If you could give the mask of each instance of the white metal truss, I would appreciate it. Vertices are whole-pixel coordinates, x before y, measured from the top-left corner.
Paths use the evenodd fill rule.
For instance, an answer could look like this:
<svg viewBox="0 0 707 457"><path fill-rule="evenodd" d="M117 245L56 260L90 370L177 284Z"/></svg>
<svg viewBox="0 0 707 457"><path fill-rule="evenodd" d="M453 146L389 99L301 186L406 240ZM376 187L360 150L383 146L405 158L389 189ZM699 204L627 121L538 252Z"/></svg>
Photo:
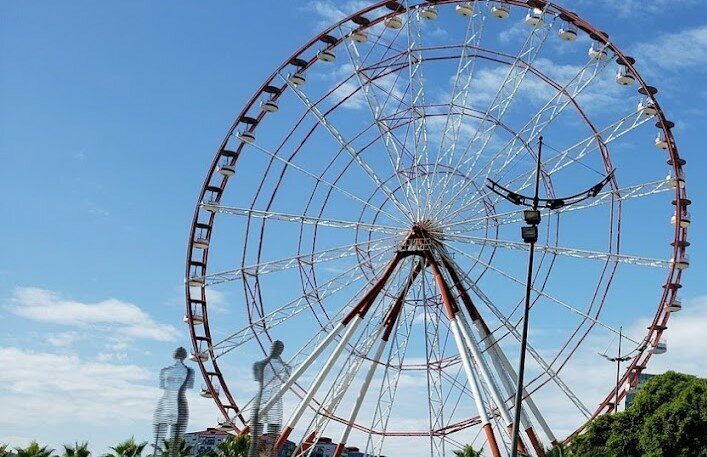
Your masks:
<svg viewBox="0 0 707 457"><path fill-rule="evenodd" d="M479 170L465 183L457 191L452 186L453 196L442 210L447 208L486 170L485 178L489 177L492 171L498 176L526 149L526 145L530 144L541 135L544 130L580 95L583 90L589 86L608 64L610 59L602 60L589 60L578 72L561 90L557 90L549 101L533 115L527 123L503 146L490 158L486 165ZM497 158L501 158L506 154L502 164L498 167L493 167ZM519 141L524 144L518 145Z"/></svg>
<svg viewBox="0 0 707 457"><path fill-rule="evenodd" d="M298 165L255 143L251 143L249 146L254 148L259 151L264 153L273 159L283 163L288 167L298 171L324 185L352 199L378 213L379 212L389 217L393 220L399 223L405 224L409 223L402 219L384 210L373 205L369 202L331 182L325 179L321 176L317 176L304 168Z"/></svg>
<svg viewBox="0 0 707 457"><path fill-rule="evenodd" d="M494 315L513 336L516 340L520 342L521 338L520 334L515 327L509 320L495 305L485 294L475 282L469 278L468 274L463 274L463 271L455 264L453 259L448 256L447 259L462 275L460 278L489 309ZM591 414L588 409L581 401L578 396L574 393L536 350L528 343L527 347L530 354L541 367L585 417L590 418ZM459 253L464 251L455 250Z"/></svg>
<svg viewBox="0 0 707 457"><path fill-rule="evenodd" d="M324 115L295 84L289 81L285 75L279 74L282 79L298 97L306 107L308 111L312 113L331 135L349 154L365 173L388 198L409 221L413 220L409 209L404 206L371 167L371 166L360 157L359 152L354 149L349 142L345 140L341 134Z"/></svg>
<svg viewBox="0 0 707 457"><path fill-rule="evenodd" d="M295 298L284 305L270 312L256 321L241 329L215 344L210 349L214 351L214 357L220 357L250 341L258 335L262 334L266 329L271 330L280 324L290 319L301 312L310 308L307 295L303 294ZM358 265L354 265L342 273L320 284L314 297L322 301L338 292L347 288L352 284L364 278L366 274L360 273ZM365 291L370 284L366 283L361 286L358 293ZM373 256L374 259L379 259L387 252L383 251ZM350 302L344 309L352 306Z"/></svg>
<svg viewBox="0 0 707 457"><path fill-rule="evenodd" d="M580 249L542 244L536 244L535 249L540 252L545 252L557 255L588 259L592 259L620 263L661 268L669 268L671 263L667 260L635 256L631 255ZM528 251L529 247L528 243L471 236L454 233L449 233L445 236L452 240L465 243L490 246L523 251Z"/></svg>
<svg viewBox="0 0 707 457"><path fill-rule="evenodd" d="M442 381L442 368L439 363L443 357L440 342L441 303L432 301L439 300L439 296L435 294L428 295L427 275L423 274L421 278L423 282L421 288L424 307L425 347L427 367L426 373L429 396L427 400L428 404L429 426L431 431L441 429L444 424L444 393ZM430 456L435 457L445 457L445 445L444 440L431 434L430 439Z"/></svg>
<svg viewBox="0 0 707 457"><path fill-rule="evenodd" d="M377 126L383 138L383 143L388 154L390 162L399 184L403 190L404 195L409 207L413 207L411 199L414 200L415 206L419 207L418 195L413 190L406 177L401 175L401 171L406 167L403 163L403 155L397 145L388 122L383 118L384 114L384 108L388 100L387 99L382 103L376 98L373 87L375 84L374 79L368 76L365 72L358 48L353 40L346 40L345 43L349 58L353 66L361 89L364 95L372 115L374 122ZM393 90L391 87L391 94Z"/></svg>
<svg viewBox="0 0 707 457"><path fill-rule="evenodd" d="M341 228L350 228L362 230L370 232L378 232L392 234L403 234L405 230L389 226L378 224L369 224L361 222L311 216L285 213L271 210L263 210L215 205L211 205L215 212L261 219L268 219L281 221Z"/></svg>
<svg viewBox="0 0 707 457"><path fill-rule="evenodd" d="M520 87L533 62L543 45L552 28L552 22L548 22L533 28L518 54L511 65L506 76L498 89L477 129L453 167L456 170L463 168L467 170L473 170L479 158L481 158L485 149L489 143L497 126L498 126ZM440 198L444 195L452 180L451 175L442 181L442 186L437 201L432 207L438 207L441 202ZM482 144L475 153L469 154L471 148L481 138ZM491 125L484 127L485 122L491 119L497 119Z"/></svg>
<svg viewBox="0 0 707 457"><path fill-rule="evenodd" d="M613 202L649 196L673 190L665 179L634 185L614 190L603 191L593 198L579 204L563 207L555 210L541 209L541 217L546 218L558 214L586 209ZM466 233L472 231L484 229L487 224L497 226L523 222L523 208L481 217L476 217L441 225L442 228L455 228L457 232Z"/></svg>
<svg viewBox="0 0 707 457"><path fill-rule="evenodd" d="M368 434L364 454L377 456L382 454L385 437L396 396L398 384L402 371L402 367L406 355L412 329L416 315L417 307L413 306L404 307L393 334L390 348L381 382L378 398L375 404L375 409L370 429L375 430L380 430L382 433L376 435Z"/></svg>

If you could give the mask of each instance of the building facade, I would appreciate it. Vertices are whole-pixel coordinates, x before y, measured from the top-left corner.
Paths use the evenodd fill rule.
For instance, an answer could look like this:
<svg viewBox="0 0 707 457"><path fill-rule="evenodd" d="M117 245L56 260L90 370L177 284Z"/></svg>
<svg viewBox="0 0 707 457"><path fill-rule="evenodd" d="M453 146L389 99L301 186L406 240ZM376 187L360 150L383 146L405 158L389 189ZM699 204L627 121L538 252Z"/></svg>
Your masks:
<svg viewBox="0 0 707 457"><path fill-rule="evenodd" d="M644 383L648 380L656 376L657 375L645 373L640 373L637 380L635 385L632 384L629 388L628 392L625 398L624 408L628 408L631 404L635 397L637 392Z"/></svg>

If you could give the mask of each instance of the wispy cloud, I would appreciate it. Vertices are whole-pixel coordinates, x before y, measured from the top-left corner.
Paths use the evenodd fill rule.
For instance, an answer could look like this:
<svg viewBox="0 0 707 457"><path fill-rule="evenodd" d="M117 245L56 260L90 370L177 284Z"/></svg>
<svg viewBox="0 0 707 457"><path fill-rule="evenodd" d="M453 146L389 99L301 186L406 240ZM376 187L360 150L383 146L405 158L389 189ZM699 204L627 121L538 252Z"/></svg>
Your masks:
<svg viewBox="0 0 707 457"><path fill-rule="evenodd" d="M370 5L372 2L360 0L349 0L336 2L329 0L315 0L307 3L305 9L319 17L318 25L321 27L327 26L339 21L351 14Z"/></svg>
<svg viewBox="0 0 707 457"><path fill-rule="evenodd" d="M149 315L136 305L116 299L109 299L94 303L85 303L64 298L58 293L44 289L33 287L20 287L15 290L9 304L5 307L14 314L34 321L73 327L106 326L113 334L126 337L148 339L159 341L172 341L180 334L173 326L156 322ZM61 340L54 339L55 344Z"/></svg>
<svg viewBox="0 0 707 457"><path fill-rule="evenodd" d="M707 72L707 24L698 27L685 29L676 32L660 34L653 41L639 44L634 47L634 53L640 65L659 68L663 71L677 71L702 67L702 72Z"/></svg>

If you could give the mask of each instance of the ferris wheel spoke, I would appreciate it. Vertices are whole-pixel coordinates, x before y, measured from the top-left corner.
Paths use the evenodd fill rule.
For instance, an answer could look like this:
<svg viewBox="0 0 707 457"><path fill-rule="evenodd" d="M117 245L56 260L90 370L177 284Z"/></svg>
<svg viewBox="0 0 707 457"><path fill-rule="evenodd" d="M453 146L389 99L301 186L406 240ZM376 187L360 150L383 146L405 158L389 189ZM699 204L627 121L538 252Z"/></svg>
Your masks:
<svg viewBox="0 0 707 457"><path fill-rule="evenodd" d="M592 135L555 155L546 161L547 165L554 164L547 173L551 175L600 148L597 142L597 136ZM652 118L639 112L634 112L627 115L602 129L599 134L609 133L603 140L603 144L608 144L616 140L652 119Z"/></svg>
<svg viewBox="0 0 707 457"><path fill-rule="evenodd" d="M651 258L608 252L572 248L535 243L535 249L540 252L545 252L557 255L595 260L661 268L667 268L671 265L667 260ZM448 233L447 237L458 242L483 246L491 246L514 250L528 251L529 247L528 243L479 237L452 233Z"/></svg>
<svg viewBox="0 0 707 457"><path fill-rule="evenodd" d="M579 398L550 366L532 345L528 342L527 346L528 352L543 370L555 383L585 417L589 418L591 414L588 409ZM474 281L470 279L468 274L463 274L461 279L487 307L516 340L520 342L521 337L515 326L495 305L484 293ZM453 247L449 246L452 250L469 257L466 253ZM449 262L456 266L453 260L448 258ZM612 328L604 323L605 328ZM471 257L474 261L478 259ZM457 271L461 271L457 266Z"/></svg>
<svg viewBox="0 0 707 457"><path fill-rule="evenodd" d="M624 200L632 198L640 198L671 190L669 183L665 180L659 180L601 192L594 198L589 201L580 204L563 207L553 211L553 213L561 213L569 211L575 211L609 203L615 200ZM495 224L503 224L520 221L517 217L522 214L523 210L516 210L498 214L481 217L463 218L463 213L478 214L476 210L481 202L485 199L491 198L491 205L495 205L502 201L502 198L490 191L478 192L476 196L453 212L447 215L448 218L454 218L458 221L442 226L447 227L464 225L470 222L478 222L493 219ZM517 192L519 192L528 187L533 174L531 171L510 181L509 186L525 176L525 180ZM548 210L542 209L545 215L551 214Z"/></svg>
<svg viewBox="0 0 707 457"><path fill-rule="evenodd" d="M336 191L368 207L377 213L379 212L384 214L393 220L407 226L407 222L394 215L393 214L371 204L371 203L331 182L322 178L295 164L289 160L283 158L263 147L253 142L250 146L251 146L276 160L282 162L288 166L312 178L319 183L323 184Z"/></svg>
<svg viewBox="0 0 707 457"><path fill-rule="evenodd" d="M462 46L446 116L445 123L432 174L435 175L439 164L445 160L450 166L458 143L469 95L477 60L476 53L470 51L479 47L486 18L485 14L477 10L473 12L469 18L464 42ZM427 210L431 209L430 199L433 198L433 188L428 185Z"/></svg>
<svg viewBox="0 0 707 457"><path fill-rule="evenodd" d="M395 402L398 385L411 336L412 328L414 324L417 307L408 307L402 311L402 318L398 320L385 364L377 401L375 403L375 409L370 430L380 430L375 439L372 433L368 434L367 441L364 454L375 455L382 455L382 451L386 433ZM398 368L393 370L393 366Z"/></svg>
<svg viewBox="0 0 707 457"><path fill-rule="evenodd" d="M554 94L551 99L546 102L516 134L487 161L486 165L473 175L468 182L455 185L462 187L458 190L453 192L453 196L441 210L447 210L460 195L469 187L470 183L475 182L485 170L484 183L492 171L498 176L536 139L551 125L570 104L576 103L576 99L597 77L607 67L609 60L590 60L563 86L557 86ZM503 162L497 169L493 167L496 161L505 155Z"/></svg>
<svg viewBox="0 0 707 457"><path fill-rule="evenodd" d="M484 116L453 168L455 171L463 168L467 170L473 170L477 162L483 155L485 150L491 139L496 128L514 99L520 86L543 45L552 27L552 21L532 29L516 57L510 65L508 72L488 107ZM451 173L443 182L439 196L445 195L446 190L451 181ZM479 139L483 142L475 153L470 154L471 149ZM496 119L490 126L484 127L485 122L491 118ZM442 203L438 196L435 208Z"/></svg>
<svg viewBox="0 0 707 457"><path fill-rule="evenodd" d="M307 433L303 439L306 443L300 442L300 449L304 445L309 446L309 442L314 438L321 436L344 396L351 386L360 368L376 341L383 336L386 329L386 320L383 315L390 316L390 311L385 310L384 304L395 280L389 280L397 274L393 270L400 261L394 259L389 265L387 273L381 276L376 283L382 286L374 295L366 295L361 303L367 302L369 307L374 303L378 303L373 313L361 312L354 318L353 323L319 372L308 390L306 395L299 404L290 418L279 440L284 440L292 431L334 365L341 356L342 352L351 336L355 331L357 325L368 315L366 327L373 331L364 331L359 334L358 340L349 351L339 372L325 396L325 401L316 409L315 414L307 429L312 433ZM381 339L377 353L377 358L381 355L386 339ZM372 324L380 320L380 324Z"/></svg>
<svg viewBox="0 0 707 457"><path fill-rule="evenodd" d="M342 259L367 252L383 251L381 254L397 246L396 235L339 246L315 252L297 255L275 260L261 262L238 268L209 274L201 277L193 277L203 281L206 286L215 285L240 279L247 275L254 276L278 272L307 265L313 265Z"/></svg>
<svg viewBox="0 0 707 457"><path fill-rule="evenodd" d="M410 96L410 105L412 109L413 148L415 155L415 160L413 171L415 178L413 186L417 187L417 201L422 203L422 184L420 176L420 163L430 163L428 149L428 131L425 108L426 104L423 65L424 58L422 48L423 44L422 37L422 28L420 12L420 8L410 8L409 1L406 1L407 9L407 20L405 26L407 37L408 76L411 89L409 92ZM426 210L419 205L416 209L416 216L418 221Z"/></svg>
<svg viewBox="0 0 707 457"><path fill-rule="evenodd" d="M534 286L531 286L531 290L536 294L545 298L551 302L561 306L585 319L587 319L613 333L619 336L619 330L612 327L596 318L561 300ZM467 253L460 249L447 245L450 249L474 261L479 263L490 270L519 285L525 287L525 282L494 266L484 261L478 257ZM628 337L623 337L639 345L637 341L632 340Z"/></svg>
<svg viewBox="0 0 707 457"><path fill-rule="evenodd" d="M284 305L272 311L210 347L216 359L250 341L267 330L272 329L292 318L311 306L309 300L317 300L322 301L347 288L365 277L364 273L359 272L360 265L354 265L332 278L320 284L316 291L307 292L293 299ZM385 255L386 250L371 256L371 262L378 261ZM362 285L357 293L361 294L370 285L367 283ZM349 302L344 308L351 306Z"/></svg>
<svg viewBox="0 0 707 457"><path fill-rule="evenodd" d="M390 127L386 121L382 119L385 107L391 97L396 98L393 92L396 84L401 74L399 71L396 77L392 84L390 91L387 92L385 100L381 104L376 97L372 89L371 85L376 85L373 78L366 75L362 68L362 64L359 52L353 40L348 40L346 43L347 53L356 73L359 85L364 94L374 122L377 126L384 139L383 143L386 149L394 173L399 185L403 189L403 193L409 208L413 208L411 198L415 199L414 204L419 207L418 195L413 192L411 197L410 186L405 184L409 181L403 176L401 178L403 155L393 138ZM404 102L401 98L399 101Z"/></svg>
<svg viewBox="0 0 707 457"><path fill-rule="evenodd" d="M401 235L407 231L395 227L376 224L368 224L356 221L352 221L295 214L285 213L276 211L215 205L211 205L215 212L232 215L240 216L250 218L274 220L299 224L304 224L338 228L345 228L365 231L375 233L396 234Z"/></svg>
<svg viewBox="0 0 707 457"><path fill-rule="evenodd" d="M444 407L443 370L439 362L443 359L443 352L441 348L441 341L440 329L442 318L439 306L428 306L428 300L432 299L436 294L432 289L428 290L428 283L434 283L430 280L424 282L422 286L424 309L425 343L427 388L428 394L427 405L429 421L431 456L445 456L444 441L437 438L432 432L444 427ZM426 274L422 279L426 279Z"/></svg>
<svg viewBox="0 0 707 457"><path fill-rule="evenodd" d="M298 97L308 110L316 117L319 122L331 135L350 155L356 162L364 172L386 195L389 199L408 220L412 221L411 213L393 194L383 181L367 163L361 158L359 154L343 137L339 132L320 111L297 86L290 82L284 75L280 74L280 76Z"/></svg>

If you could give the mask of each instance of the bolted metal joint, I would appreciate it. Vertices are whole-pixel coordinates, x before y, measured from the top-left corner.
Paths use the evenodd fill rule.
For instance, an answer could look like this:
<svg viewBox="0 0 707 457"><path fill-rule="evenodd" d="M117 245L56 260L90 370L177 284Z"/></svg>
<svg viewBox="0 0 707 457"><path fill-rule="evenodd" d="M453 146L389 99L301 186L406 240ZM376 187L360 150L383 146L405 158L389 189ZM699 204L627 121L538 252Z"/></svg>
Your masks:
<svg viewBox="0 0 707 457"><path fill-rule="evenodd" d="M521 235L524 242L529 243L535 243L538 239L538 230L537 226L533 225L521 227Z"/></svg>
<svg viewBox="0 0 707 457"><path fill-rule="evenodd" d="M531 209L529 210L524 210L524 219L527 224L533 225L537 225L540 223L541 219L540 210Z"/></svg>

